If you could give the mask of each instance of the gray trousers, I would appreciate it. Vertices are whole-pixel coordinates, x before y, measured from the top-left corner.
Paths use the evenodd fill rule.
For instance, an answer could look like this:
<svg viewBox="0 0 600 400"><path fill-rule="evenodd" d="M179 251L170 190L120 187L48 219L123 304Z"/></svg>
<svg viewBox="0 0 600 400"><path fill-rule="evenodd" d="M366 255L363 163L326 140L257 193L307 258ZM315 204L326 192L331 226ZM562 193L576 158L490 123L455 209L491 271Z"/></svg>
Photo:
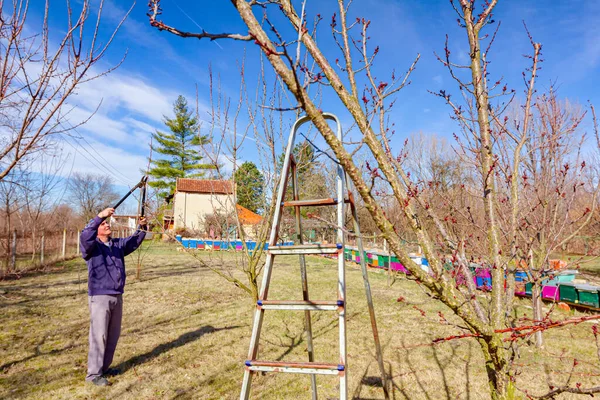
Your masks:
<svg viewBox="0 0 600 400"><path fill-rule="evenodd" d="M88 367L86 379L88 381L100 376L107 371L112 361L120 334L121 330L122 313L123 305L122 295L97 295L88 297L88 301L90 313L89 347L88 360Z"/></svg>

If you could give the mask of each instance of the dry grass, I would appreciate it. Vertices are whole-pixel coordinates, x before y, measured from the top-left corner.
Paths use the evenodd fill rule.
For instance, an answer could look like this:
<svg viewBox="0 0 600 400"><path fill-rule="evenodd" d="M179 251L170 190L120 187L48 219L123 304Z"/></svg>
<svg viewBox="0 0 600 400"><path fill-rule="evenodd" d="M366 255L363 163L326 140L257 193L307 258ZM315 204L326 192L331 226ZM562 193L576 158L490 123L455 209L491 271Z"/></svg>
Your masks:
<svg viewBox="0 0 600 400"><path fill-rule="evenodd" d="M123 371L108 388L97 388L84 384L87 353L88 319L85 264L80 259L64 263L49 273L28 276L18 280L0 282L0 398L59 399L233 399L238 397L249 340L253 308L247 295L205 268L200 268L193 258L166 245L154 246L145 256L142 280L134 280L135 256L127 260L130 272L124 298L125 305L124 326L114 364ZM386 362L394 383L394 396L398 399L488 399L480 351L475 340L461 340L428 347L432 339L458 333L457 327L439 324L438 312L455 321L444 307L430 299L415 283L401 278L389 289L385 274L371 273L371 282ZM589 384L600 381L600 373L589 323L546 333L547 350L541 353L528 346L521 347L517 385L540 394L545 388L544 364L551 366L550 376L554 379L565 378L561 372L571 369L573 355L594 364L579 363L574 381ZM369 399L383 398L379 383L361 274L357 266L351 265L347 269L348 291L348 358L352 398ZM262 359L306 361L305 344L302 336L303 312L266 311L260 354ZM269 374L254 377L252 396L259 399L310 398L310 381L306 375ZM335 313L313 313L316 355L319 361L337 362L337 326ZM313 299L335 299L336 266L329 260L310 257L309 262L309 288ZM300 299L300 280L296 259L280 257L274 272L270 298ZM337 398L336 377L319 377L320 399ZM232 263L232 255L208 259L217 265ZM529 313L526 300L521 300L520 314ZM548 353L559 353L564 350L567 357L562 361ZM398 303L400 295L411 302ZM424 311L425 317L414 306Z"/></svg>

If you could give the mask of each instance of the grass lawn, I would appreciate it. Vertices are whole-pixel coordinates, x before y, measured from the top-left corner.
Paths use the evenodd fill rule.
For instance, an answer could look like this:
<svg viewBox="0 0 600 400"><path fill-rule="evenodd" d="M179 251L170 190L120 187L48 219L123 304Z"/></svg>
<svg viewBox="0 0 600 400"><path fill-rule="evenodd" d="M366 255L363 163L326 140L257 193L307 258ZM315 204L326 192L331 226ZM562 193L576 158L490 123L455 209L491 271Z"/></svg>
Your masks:
<svg viewBox="0 0 600 400"><path fill-rule="evenodd" d="M88 327L87 274L84 262L78 259L57 265L50 273L26 275L20 279L0 282L0 399L238 399L248 349L254 305L246 294L209 270L200 266L192 256L175 250L173 245L151 243L144 257L141 279L135 279L136 254L128 257L128 279L125 291L123 330L113 365L122 370L122 374L112 379L112 387L98 388L85 384ZM393 379L395 399L488 399L487 385L479 345L471 338L430 346L432 340L461 332L453 324L458 322L445 307L432 300L413 282L401 277L389 288L385 274L373 272L370 277L386 365ZM575 357L580 360L572 380L589 386L600 381L599 362L590 323L547 331L545 348L542 352L524 343L515 363L518 367L517 386L539 394L545 391L547 377L557 384L563 383ZM380 399L384 396L380 387L361 273L357 266L349 263L347 273L349 394L356 399ZM307 361L303 335L303 312L283 311L266 311L259 358L267 360ZM308 375L284 374L257 375L253 381L252 399L310 399L310 380ZM313 312L313 325L316 359L325 362L337 362L337 313ZM278 256L269 298L276 299L302 299L297 258ZM337 274L334 261L310 256L307 263L311 299L334 300ZM318 381L320 399L337 398L337 378L319 376ZM209 262L224 268L233 262L235 255L224 253L198 253ZM520 299L518 315L530 314L527 300ZM554 311L553 319L558 319L581 313ZM450 323L441 325L438 312L442 313ZM399 296L408 300L398 303Z"/></svg>

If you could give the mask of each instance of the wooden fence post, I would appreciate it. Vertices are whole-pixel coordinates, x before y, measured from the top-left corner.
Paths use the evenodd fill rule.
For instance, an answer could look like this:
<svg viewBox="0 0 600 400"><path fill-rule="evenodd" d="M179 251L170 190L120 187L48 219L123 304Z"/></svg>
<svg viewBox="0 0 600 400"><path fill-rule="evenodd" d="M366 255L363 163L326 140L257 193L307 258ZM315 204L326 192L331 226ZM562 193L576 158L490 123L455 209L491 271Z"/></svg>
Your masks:
<svg viewBox="0 0 600 400"><path fill-rule="evenodd" d="M63 231L63 237L62 254L62 258L64 259L66 255L66 227Z"/></svg>
<svg viewBox="0 0 600 400"><path fill-rule="evenodd" d="M45 234L42 230L41 239L40 258L40 264L43 265L44 263L44 256L45 238Z"/></svg>
<svg viewBox="0 0 600 400"><path fill-rule="evenodd" d="M17 231L15 228L13 231L12 245L11 258L11 269L12 271L16 271L16 261L17 241Z"/></svg>
<svg viewBox="0 0 600 400"><path fill-rule="evenodd" d="M77 231L76 234L77 238L77 242L76 255L79 255L80 253L80 231Z"/></svg>

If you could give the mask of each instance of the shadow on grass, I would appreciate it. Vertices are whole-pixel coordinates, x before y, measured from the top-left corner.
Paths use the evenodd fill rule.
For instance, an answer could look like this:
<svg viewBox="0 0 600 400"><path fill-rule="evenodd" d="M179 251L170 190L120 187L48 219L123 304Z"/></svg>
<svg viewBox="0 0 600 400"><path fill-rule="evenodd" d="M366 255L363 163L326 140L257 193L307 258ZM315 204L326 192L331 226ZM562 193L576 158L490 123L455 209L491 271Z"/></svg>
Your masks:
<svg viewBox="0 0 600 400"><path fill-rule="evenodd" d="M275 347L280 347L285 349L279 356L274 359L277 361L283 361L286 356L290 354L299 346L306 343L306 333L305 329L294 331L294 329L289 327L289 320L284 318L282 322L284 326L284 330L278 337L281 343L276 343L265 336L263 329L260 340ZM330 332L338 327L337 318L335 320L331 320L325 325L317 329L313 325L312 330L312 335L313 341L318 338ZM356 312L346 317L348 322L360 314ZM315 324L315 321L319 319L319 316L311 315L311 324ZM288 343L284 342L283 338L285 338Z"/></svg>
<svg viewBox="0 0 600 400"><path fill-rule="evenodd" d="M25 278L34 278L51 274L62 273L67 272L76 265L73 261L79 259L81 256L74 255L70 255L63 259L53 260L43 264L32 264L27 268L21 269L16 272L13 272L9 274L0 275L0 281L13 281Z"/></svg>
<svg viewBox="0 0 600 400"><path fill-rule="evenodd" d="M199 267L185 267L183 268L175 268L162 272L157 272L156 270L148 271L144 272L142 268L142 274L140 279L131 282L127 281L130 285L134 285L168 277L176 277L184 275L189 274L197 273L203 270ZM135 273L134 272L130 272L127 277L133 277ZM131 269L135 268L135 266L132 266Z"/></svg>
<svg viewBox="0 0 600 400"><path fill-rule="evenodd" d="M433 361L435 366L429 366L423 369L422 360L416 363L410 357L411 353L410 344L403 343L404 351L397 353L398 365L404 366L403 370L393 374L391 370L388 376L391 376L392 398L396 399L397 393L402 398L410 399L418 396L429 400L438 399L454 399L457 391L466 394L466 400L470 399L470 393L471 377L469 371L472 360L472 343L462 344L468 346L466 357L458 355L458 350L462 343L446 343L445 346L450 346L450 351L445 351L437 345L433 345L429 348L431 352L429 361ZM457 359L464 361L463 368L464 383L460 382L449 376L449 370L458 367L451 364ZM380 378L366 377L366 372L357 391L360 395L360 387L365 386L381 385ZM437 370L439 381L433 386L422 374L430 375ZM463 390L458 390L460 385L464 385Z"/></svg>
<svg viewBox="0 0 600 400"><path fill-rule="evenodd" d="M16 360L0 365L0 373L4 373L13 366L22 363L29 361L37 357L46 357L61 353L80 346L75 343L70 343L60 348L49 350L51 351L44 352L40 350L41 346L45 343L47 337L46 336L35 346L34 353L21 359Z"/></svg>
<svg viewBox="0 0 600 400"><path fill-rule="evenodd" d="M207 325L193 331L185 333L180 336L176 339L172 341L158 345L153 349L146 353L135 356L113 367L119 369L123 373L133 367L143 364L152 360L158 356L173 349L183 346L200 338L206 334L226 330L235 329L241 327L241 325L232 326L220 328L215 328L211 325Z"/></svg>

